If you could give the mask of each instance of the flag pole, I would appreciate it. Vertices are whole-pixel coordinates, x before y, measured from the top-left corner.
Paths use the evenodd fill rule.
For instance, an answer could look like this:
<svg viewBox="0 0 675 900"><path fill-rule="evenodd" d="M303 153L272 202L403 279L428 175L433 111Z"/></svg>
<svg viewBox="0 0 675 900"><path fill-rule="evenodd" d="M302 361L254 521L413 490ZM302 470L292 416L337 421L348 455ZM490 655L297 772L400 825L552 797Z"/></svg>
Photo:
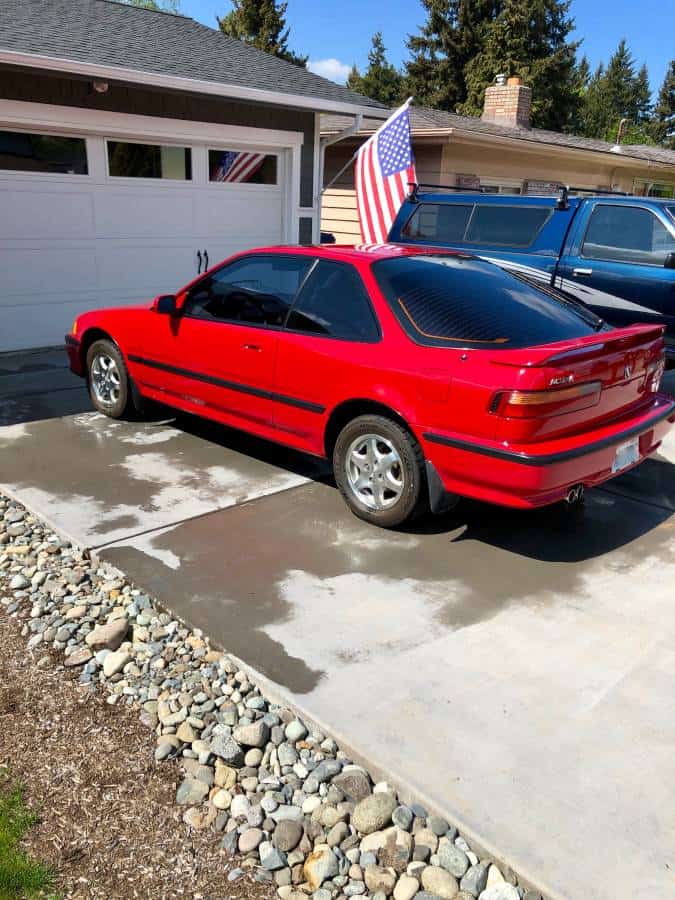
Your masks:
<svg viewBox="0 0 675 900"><path fill-rule="evenodd" d="M355 151L348 161L342 166L338 172L326 185L321 188L320 196L336 182L340 177L356 159L360 150L363 145L360 145ZM402 106L396 109L390 118L399 113L402 108L407 108L414 98L411 95ZM389 120L389 118L380 128L379 130L385 126ZM367 139L371 140L377 132L377 131Z"/></svg>
<svg viewBox="0 0 675 900"><path fill-rule="evenodd" d="M320 194L321 195L335 183L340 177L357 158L360 148L359 146L350 159L343 165L335 176L321 189Z"/></svg>

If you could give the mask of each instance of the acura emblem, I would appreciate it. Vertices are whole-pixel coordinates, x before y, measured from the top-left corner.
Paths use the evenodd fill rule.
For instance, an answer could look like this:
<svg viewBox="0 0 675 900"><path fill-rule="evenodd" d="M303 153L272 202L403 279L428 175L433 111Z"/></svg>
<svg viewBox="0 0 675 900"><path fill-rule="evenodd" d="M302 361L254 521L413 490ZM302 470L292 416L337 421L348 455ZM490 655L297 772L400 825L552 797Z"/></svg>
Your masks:
<svg viewBox="0 0 675 900"><path fill-rule="evenodd" d="M624 368L624 376L627 380L632 374L633 369L632 365L626 365Z"/></svg>

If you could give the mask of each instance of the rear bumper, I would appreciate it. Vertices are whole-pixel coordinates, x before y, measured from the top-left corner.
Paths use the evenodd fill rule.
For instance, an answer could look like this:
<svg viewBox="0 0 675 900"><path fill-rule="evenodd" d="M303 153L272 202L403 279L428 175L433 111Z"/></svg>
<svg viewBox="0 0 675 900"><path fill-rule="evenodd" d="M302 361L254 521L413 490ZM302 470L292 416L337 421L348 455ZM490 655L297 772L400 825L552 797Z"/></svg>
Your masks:
<svg viewBox="0 0 675 900"><path fill-rule="evenodd" d="M85 375L83 362L81 352L81 342L71 334L66 334L64 339L65 347L69 360L69 365L72 372L81 377Z"/></svg>
<svg viewBox="0 0 675 900"><path fill-rule="evenodd" d="M503 505L528 508L557 502L566 496L570 487L580 484L591 488L617 475L612 470L617 448L631 439L639 438L639 456L636 465L656 450L675 420L675 402L664 396L658 396L647 411L584 435L522 447L474 440L462 435L425 429L421 433L426 458L433 463L447 491Z"/></svg>

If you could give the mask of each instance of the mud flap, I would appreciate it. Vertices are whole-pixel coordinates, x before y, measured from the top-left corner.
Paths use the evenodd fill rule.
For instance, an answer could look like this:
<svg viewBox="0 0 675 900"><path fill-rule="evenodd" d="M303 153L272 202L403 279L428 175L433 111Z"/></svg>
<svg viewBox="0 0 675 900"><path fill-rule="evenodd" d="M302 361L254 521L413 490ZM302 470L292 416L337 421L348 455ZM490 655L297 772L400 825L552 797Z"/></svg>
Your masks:
<svg viewBox="0 0 675 900"><path fill-rule="evenodd" d="M437 514L442 514L449 511L456 506L460 499L459 495L451 493L445 490L441 479L433 463L425 459L425 465L428 489L429 493L429 503L432 513Z"/></svg>

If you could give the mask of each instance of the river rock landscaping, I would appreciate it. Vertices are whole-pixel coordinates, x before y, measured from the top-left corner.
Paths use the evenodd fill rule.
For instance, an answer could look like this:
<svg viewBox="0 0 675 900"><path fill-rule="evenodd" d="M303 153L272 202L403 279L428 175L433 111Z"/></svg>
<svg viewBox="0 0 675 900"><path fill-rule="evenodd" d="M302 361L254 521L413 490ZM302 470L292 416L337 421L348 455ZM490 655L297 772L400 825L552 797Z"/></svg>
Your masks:
<svg viewBox="0 0 675 900"><path fill-rule="evenodd" d="M192 842L193 853L217 854L221 870L216 877L212 864L205 870L212 884L183 894L196 897L274 897L284 900L329 900L356 897L402 900L541 900L540 895L520 887L514 874L475 854L451 823L416 804L401 804L389 783L374 783L367 771L352 762L331 737L313 729L289 709L269 702L250 678L226 654L211 647L205 637L157 607L152 598L107 565L100 565L17 504L0 494L0 599L5 615L18 623L38 676L49 672L54 692L70 672L80 701L98 701L102 710L133 718L140 735L147 735L147 752L140 737L134 744L139 772L139 789L166 771L165 780L179 776L172 809L182 822L182 840ZM107 896L174 896L141 892L130 871L127 889ZM88 754L103 753L93 728ZM79 885L66 896L99 896ZM154 759L150 756L151 734L155 736Z"/></svg>

